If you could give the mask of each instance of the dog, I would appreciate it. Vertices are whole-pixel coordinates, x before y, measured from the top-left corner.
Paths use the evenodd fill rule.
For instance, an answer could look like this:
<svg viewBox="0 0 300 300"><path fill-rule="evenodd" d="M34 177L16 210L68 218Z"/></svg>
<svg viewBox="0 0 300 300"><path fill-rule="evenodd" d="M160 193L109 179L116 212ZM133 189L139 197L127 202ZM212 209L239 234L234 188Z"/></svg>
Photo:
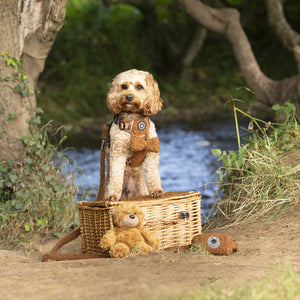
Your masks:
<svg viewBox="0 0 300 300"><path fill-rule="evenodd" d="M163 102L161 98L158 85L151 74L147 72L132 69L119 74L113 79L111 87L107 95L107 104L109 109L114 115L114 121L111 125L109 134L110 136L110 144L106 151L107 163L107 177L104 196L105 201L117 201L123 198L143 196L149 195L154 198L160 197L165 191L162 189L160 176L158 168L159 164L159 142L154 124L148 117L155 114L161 110Z"/></svg>

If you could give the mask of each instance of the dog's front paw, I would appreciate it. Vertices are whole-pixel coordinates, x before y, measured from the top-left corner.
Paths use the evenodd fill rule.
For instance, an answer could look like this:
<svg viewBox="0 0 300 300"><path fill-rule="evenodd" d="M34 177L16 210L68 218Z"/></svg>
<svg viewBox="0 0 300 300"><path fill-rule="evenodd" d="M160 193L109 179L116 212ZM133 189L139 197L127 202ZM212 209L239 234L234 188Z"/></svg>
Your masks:
<svg viewBox="0 0 300 300"><path fill-rule="evenodd" d="M150 194L152 198L159 198L160 197L165 193L164 190L159 190L155 191Z"/></svg>

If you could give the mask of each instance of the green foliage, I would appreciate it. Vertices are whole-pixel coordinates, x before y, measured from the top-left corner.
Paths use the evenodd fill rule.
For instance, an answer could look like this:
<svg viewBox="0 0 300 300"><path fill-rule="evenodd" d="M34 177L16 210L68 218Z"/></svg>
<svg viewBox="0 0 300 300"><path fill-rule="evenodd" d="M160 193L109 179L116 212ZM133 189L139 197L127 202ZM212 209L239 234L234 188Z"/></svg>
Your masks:
<svg viewBox="0 0 300 300"><path fill-rule="evenodd" d="M48 105L58 104L55 110L60 121L65 122L67 118L77 120L81 117L89 116L107 111L105 99L112 77L121 71L132 68L144 68L147 64L145 55L136 55L136 52L144 53L144 38L138 31L141 14L131 6L125 5L113 5L107 8L97 1L87 1L79 4L78 1L68 1L67 14L64 27L57 37L53 51L49 56L45 72L46 77L48 72L51 76L46 81L40 80L40 89L46 89L47 94L42 93L41 104L48 112ZM47 102L50 98L52 103Z"/></svg>
<svg viewBox="0 0 300 300"><path fill-rule="evenodd" d="M159 82L166 109L177 115L184 105L194 112L203 107L209 107L216 112L231 89L244 84L228 41L208 32L203 48L192 64L187 78L182 78L181 67L183 56L192 40L197 24L175 0L144 1L153 15L147 19L142 11L131 5L119 3L123 1L68 0L67 13L64 25L58 36L47 60L46 68L38 84L43 93L38 97L39 105L45 110L45 119L53 119L60 123L78 123L78 119L99 117L108 113L105 101L107 91L112 78L121 71L132 68L149 70ZM284 49L274 36L266 19L265 6L258 1L240 0L215 1L208 4L216 7L233 6L241 12L241 19L262 70L271 78L278 79L294 75L297 71L293 55ZM299 3L286 0L284 7L289 21L296 32L300 30L298 21ZM171 85L174 89L169 92ZM109 1L109 6L105 5Z"/></svg>
<svg viewBox="0 0 300 300"><path fill-rule="evenodd" d="M193 33L189 24L195 22L173 1L159 1L159 6L155 7L156 15L149 25L140 10L131 5L119 4L111 4L107 7L100 1L78 1L72 0L68 1L67 14L63 28L58 35L53 48L48 58L45 71L39 82L39 87L42 91L41 96L38 97L39 105L43 108L49 119L53 118L61 123L73 121L86 117L102 116L108 112L105 101L110 82L115 75L122 71L133 68L150 71L159 82L163 95L165 78L172 73L176 64L181 62L177 59L173 65L168 63L171 58L167 36L171 37L179 52L183 52L189 39ZM182 90L176 91L175 101L180 104L180 94L186 100L185 93L187 89L181 84ZM195 85L190 85L189 93L195 89ZM177 86L177 75L172 85ZM149 1L149 5L153 5L154 1ZM192 98L199 100L199 96Z"/></svg>
<svg viewBox="0 0 300 300"><path fill-rule="evenodd" d="M235 109L251 119L248 128L252 133L250 137L245 139L247 144L243 146L239 145L239 148L237 152L233 151L222 151L219 149L213 149L212 152L215 156L220 157L217 159L222 161L224 169L219 170L220 178L221 182L235 175L236 169L241 169L249 155L250 150L258 151L259 150L268 153L273 157L284 153L298 146L299 142L298 138L300 129L298 124L295 105L288 101L281 107L278 103L272 107L278 117L281 111L285 117L285 121L279 124L268 122L258 119L242 111L234 106ZM237 127L237 135L239 140L238 125ZM257 126L255 130L253 127L253 123ZM271 127L272 130L268 136L268 132ZM227 177L224 177L225 173Z"/></svg>
<svg viewBox="0 0 300 300"><path fill-rule="evenodd" d="M76 211L74 197L76 195L77 189L73 182L74 174L70 174L67 170L69 162L59 150L59 145L63 141L64 137L60 140L57 146L52 145L49 140L47 126L40 128L40 116L30 119L31 127L31 136L24 136L23 139L25 147L21 161L14 161L10 159L0 162L0 238L3 244L7 246L20 246L20 244L27 242L39 233L43 234L51 232L57 235L73 226L77 221Z"/></svg>
<svg viewBox="0 0 300 300"><path fill-rule="evenodd" d="M290 101L286 101L283 106L281 106L278 104L273 105L272 109L276 112L276 118L279 119L281 112L285 119L284 123L285 122L287 125L290 121L295 122L296 122L297 119L299 122L299 118L296 114L296 108L294 104L290 103Z"/></svg>
<svg viewBox="0 0 300 300"><path fill-rule="evenodd" d="M12 86L5 85L11 88L14 92L19 94L23 97L27 97L28 96L30 91L28 85L29 81L27 77L23 72L23 60L18 61L15 57L11 57L10 53L1 52L1 56L5 57L6 65L12 67L13 71L12 72L12 76L10 77L8 76L3 79L0 78L1 82L7 82L11 81L14 85Z"/></svg>
<svg viewBox="0 0 300 300"><path fill-rule="evenodd" d="M295 106L288 101L282 106L276 105L272 108L278 113L281 112L286 118L283 123L268 123L253 117L240 110L243 114L249 116L251 120L249 125L249 129L252 133L246 140L246 144L239 147L238 151L222 151L218 149L211 150L218 158L222 162L222 167L218 170L220 187L225 192L225 196L219 208L230 222L248 222L254 219L262 219L275 217L296 200L300 185L300 174L299 163L293 159L289 162L288 157L295 154L297 159L297 151L300 151L300 128L295 111ZM255 128L252 123L257 124Z"/></svg>
<svg viewBox="0 0 300 300"><path fill-rule="evenodd" d="M90 120L108 113L105 100L109 84L114 76L121 71L131 68L145 69L153 73L159 83L165 106L165 113L177 114L182 109L191 110L203 116L203 107L209 107L216 112L232 88L244 84L233 56L230 44L226 40L217 38L213 35L208 34L203 48L193 63L188 77L183 79L181 75L179 65L196 28L195 23L175 1L170 0L148 1L148 6L155 5L156 16L149 21L145 20L143 13L133 6L122 4L112 1L110 6L105 6L102 1L83 1L73 0L68 2L67 13L64 27L60 31L53 48L47 60L46 69L38 85L44 93L38 98L39 104L45 110L45 119L54 119L59 123L74 123L78 124L78 120ZM268 27L262 5L249 1L240 1L234 0L225 2L237 7L248 21L244 24L249 24L246 29L250 39L256 41L253 45L255 51L259 53L258 58L265 54L268 56L259 61L263 70L272 77L280 78L294 74L295 68L293 57L289 58L281 47L275 51L276 44L272 43L274 36L266 31ZM297 4L285 3L292 21L297 19ZM175 60L171 58L170 45L177 50L177 56ZM259 26L253 26L252 20L257 20L257 15L260 21ZM269 57L275 53L271 60L271 64L264 68ZM215 2L218 7L226 5ZM259 42L267 37L269 41Z"/></svg>
<svg viewBox="0 0 300 300"><path fill-rule="evenodd" d="M228 3L235 6L242 6L243 2L243 0L228 0Z"/></svg>

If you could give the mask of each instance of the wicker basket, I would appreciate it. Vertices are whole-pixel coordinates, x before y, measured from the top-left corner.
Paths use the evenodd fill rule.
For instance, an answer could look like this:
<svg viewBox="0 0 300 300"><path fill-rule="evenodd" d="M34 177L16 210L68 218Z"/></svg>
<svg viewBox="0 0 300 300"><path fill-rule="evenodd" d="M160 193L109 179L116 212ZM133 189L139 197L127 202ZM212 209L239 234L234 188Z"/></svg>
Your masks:
<svg viewBox="0 0 300 300"><path fill-rule="evenodd" d="M193 237L198 234L201 234L201 210L200 205L201 199L200 192L170 192L165 194L160 198L155 198L145 197L122 199L117 202L111 202L109 208L105 206L104 202L96 201L79 201L78 205L80 220L80 225L82 248L82 253L102 253L99 244L101 238L107 230L113 228L112 209L119 204L126 201L132 201L140 205L145 215L145 220L144 227L153 232L160 239L160 250L171 247L181 246L185 246L190 244Z"/></svg>

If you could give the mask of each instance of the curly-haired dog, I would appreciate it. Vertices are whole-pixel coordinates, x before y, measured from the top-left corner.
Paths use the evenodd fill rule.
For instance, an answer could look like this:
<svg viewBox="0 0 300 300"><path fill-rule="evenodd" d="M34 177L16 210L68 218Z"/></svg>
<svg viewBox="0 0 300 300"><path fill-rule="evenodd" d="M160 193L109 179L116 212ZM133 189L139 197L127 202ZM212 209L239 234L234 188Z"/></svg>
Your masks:
<svg viewBox="0 0 300 300"><path fill-rule="evenodd" d="M162 102L158 85L150 73L133 69L121 73L116 76L113 81L107 96L107 104L110 111L115 115L110 130L110 147L107 148L107 159L108 163L107 174L107 179L104 197L106 201L116 201L122 198L150 195L153 197L160 197L164 192L161 186L160 174L158 169L159 161L159 142L154 124L149 118L150 115L154 115L161 110Z"/></svg>

